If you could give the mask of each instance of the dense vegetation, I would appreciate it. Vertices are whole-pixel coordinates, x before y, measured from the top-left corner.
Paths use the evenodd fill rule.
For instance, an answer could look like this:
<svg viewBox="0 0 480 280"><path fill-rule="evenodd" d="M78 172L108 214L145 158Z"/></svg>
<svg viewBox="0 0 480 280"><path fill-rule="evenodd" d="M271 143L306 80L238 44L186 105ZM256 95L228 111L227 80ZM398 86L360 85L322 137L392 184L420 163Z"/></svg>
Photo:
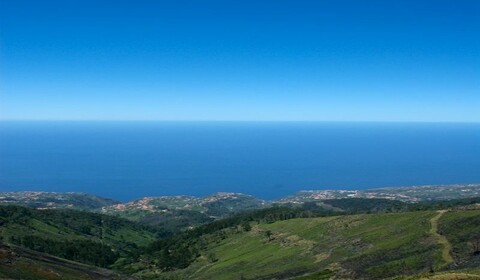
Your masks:
<svg viewBox="0 0 480 280"><path fill-rule="evenodd" d="M66 209L87 210L94 210L119 203L118 201L89 194L81 193L66 193L44 192L0 192L0 205L15 205L36 208Z"/></svg>
<svg viewBox="0 0 480 280"><path fill-rule="evenodd" d="M454 208L463 206L472 205L480 203L480 197L476 197L472 198L466 198L441 201L423 201L415 203L409 203L396 200L384 199L379 199L353 198L341 199L323 200L322 203L335 208L333 209L339 211L349 214L370 213L380 213L399 212L416 211L437 210Z"/></svg>
<svg viewBox="0 0 480 280"><path fill-rule="evenodd" d="M171 210L164 213L150 213L145 215L141 218L137 220L142 224L154 226L162 229L167 232L178 233L183 230L187 229L212 222L214 219L205 214L196 211L182 210Z"/></svg>
<svg viewBox="0 0 480 280"><path fill-rule="evenodd" d="M92 266L70 261L35 251L30 250L15 246L10 246L0 243L0 279L44 280L56 280L60 279L77 280L122 280L130 279L132 278L111 270L97 268Z"/></svg>
<svg viewBox="0 0 480 280"><path fill-rule="evenodd" d="M415 212L390 214L333 216L314 218L299 218L267 223L250 222L251 228L245 227L243 223L235 227L228 227L215 231L210 231L205 228L202 235L191 238L183 234L174 238L155 243L150 248L151 252L142 256L141 260L128 267L137 269L137 274L147 278L158 279L159 275L180 279L197 271L195 279L240 279L240 274L245 279L282 279L332 269L337 273L342 273L345 278L361 278L376 279L406 273L414 273L431 270L431 265L439 261L436 244L429 238L428 231L430 227L429 220L436 212ZM331 267L338 262L342 267ZM168 262L181 255L177 261ZM168 257L161 256L169 253Z"/></svg>
<svg viewBox="0 0 480 280"><path fill-rule="evenodd" d="M213 195L199 198L195 197L183 196L143 198L120 206L108 207L102 209L102 213L107 213L148 225L154 225L172 233L177 233L191 228L246 211L264 208L269 204L252 196L242 194L228 193L218 193Z"/></svg>
<svg viewBox="0 0 480 280"><path fill-rule="evenodd" d="M341 199L325 200L322 202L337 209L349 213L370 213L393 212L399 212L408 210L411 206L411 204L395 200L383 199L375 199L353 198L346 199Z"/></svg>
<svg viewBox="0 0 480 280"><path fill-rule="evenodd" d="M9 239L12 243L37 251L46 253L63 258L76 261L87 264L103 267L107 267L115 262L118 257L113 248L107 245L89 240L78 240L60 241L33 235L18 236L13 236Z"/></svg>
<svg viewBox="0 0 480 280"><path fill-rule="evenodd" d="M67 227L73 230L94 236L100 236L104 234L103 229L111 231L117 230L126 227L141 230L147 229L147 227L139 225L130 221L112 216L87 212L71 210L54 210L50 209L40 210L16 206L0 206L0 221L5 224L18 224L27 225L32 219L36 219L60 226Z"/></svg>
<svg viewBox="0 0 480 280"><path fill-rule="evenodd" d="M169 270L185 268L200 256L200 252L206 241L201 237L214 234L216 238L225 238L225 233L221 230L232 228L247 231L251 229L250 223L272 223L276 221L297 218L319 217L320 216L331 215L335 212L316 206L313 210L311 205L295 208L289 207L275 207L252 211L250 211L194 228L171 237L162 238L154 242L141 253L141 258L150 260L151 265L163 270Z"/></svg>
<svg viewBox="0 0 480 280"><path fill-rule="evenodd" d="M218 217L224 217L229 216L233 214L237 214L241 212L263 208L262 202L254 197L251 196L241 195L239 199L228 198L216 200L216 201L205 203L203 205L206 209L205 213L209 216Z"/></svg>
<svg viewBox="0 0 480 280"><path fill-rule="evenodd" d="M473 210L471 211L450 211L443 216L439 227L440 232L447 237L447 238L453 245L452 252L455 259L455 266L464 268L469 267L480 267L480 210Z"/></svg>
<svg viewBox="0 0 480 280"><path fill-rule="evenodd" d="M345 269L356 272L357 277L368 277L377 278L393 276L401 271L407 274L411 274L422 271L433 271L440 261L438 255L438 246L427 232L430 227L429 217L435 214L434 210L455 206L468 205L477 201L477 199L465 199L447 202L423 203L414 204L382 199L339 199L317 203L313 202L296 205L286 205L246 212L183 232L174 236L160 239L155 242L144 251L139 253L144 265L163 271L181 270L190 267L200 260L205 259L212 263L218 262L218 255L209 249L212 244L220 244L226 240L247 234L255 228L256 232L267 225L287 220L301 218L330 217L339 217L362 213L406 213L398 219L405 217L405 224L399 227L393 225L398 221L377 220L378 225L370 229L384 231L384 227L393 226L394 230L391 235L384 235L385 248L376 248L375 252L367 255L355 255L353 250L351 258L342 263ZM397 242L393 235L405 240L405 234L410 231L415 234L409 242L392 251L391 246ZM268 241L275 240L275 231L267 229L262 231L261 235ZM145 267L138 264L138 260L132 260L136 265L127 266L130 272L140 271ZM419 216L423 216L422 220L415 223L406 212L417 211ZM293 273L302 274L301 270ZM350 226L345 223L346 230ZM300 230L305 225L299 225Z"/></svg>
<svg viewBox="0 0 480 280"><path fill-rule="evenodd" d="M0 206L0 240L25 247L34 250L47 253L64 258L94 265L106 267L114 263L119 257L128 255L142 246L146 246L164 232L134 223L130 221L110 216L92 213L70 210L38 210L15 206Z"/></svg>
<svg viewBox="0 0 480 280"><path fill-rule="evenodd" d="M379 279L404 274L428 273L446 268L441 256L441 247L431 233L431 219L439 214L435 210L450 208L459 209L444 214L439 221L438 231L452 243L455 262L450 268L459 267L468 268L480 266L480 210L461 210L466 205L475 205L480 199L466 199L444 202L407 203L383 199L359 199L353 198L294 204L285 204L257 210L252 210L214 221L204 215L189 217L190 211L177 210L178 217L145 216L155 228L113 216L69 210L38 210L15 206L0 206L0 240L26 248L91 265L115 268L146 279L182 279L194 273L194 279L262 279L302 277L308 280L311 275L327 278L335 274L339 277L361 279ZM192 222L203 219L195 228L181 231Z"/></svg>
<svg viewBox="0 0 480 280"><path fill-rule="evenodd" d="M284 205L251 211L247 211L237 215L200 226L191 230L183 232L172 237L168 237L160 239L151 244L145 251L138 254L144 261L149 260L151 265L162 270L172 270L185 268L195 261L200 256L200 252L204 247L204 243L212 239L218 239L223 240L226 236L224 229L233 229L237 231L249 231L251 228L251 224L269 223L298 218L308 218L343 215L347 214L381 212L401 211L408 208L409 204L401 202L383 199L338 199L324 202L336 208L336 209L312 202L301 204L303 205Z"/></svg>

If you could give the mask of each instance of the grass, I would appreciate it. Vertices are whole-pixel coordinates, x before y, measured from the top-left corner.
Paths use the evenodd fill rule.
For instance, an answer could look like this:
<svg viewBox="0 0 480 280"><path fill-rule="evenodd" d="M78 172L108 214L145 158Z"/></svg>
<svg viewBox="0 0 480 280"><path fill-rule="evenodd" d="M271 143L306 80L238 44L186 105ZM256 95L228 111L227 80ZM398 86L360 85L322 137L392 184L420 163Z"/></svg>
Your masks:
<svg viewBox="0 0 480 280"><path fill-rule="evenodd" d="M445 263L441 266L437 266L437 268L441 268L443 266L447 266L452 263L454 262L454 260L451 254L452 246L450 242L446 239L446 237L440 234L438 228L438 223L440 219L446 212L445 210L440 210L442 211L437 211L438 213L437 215L433 217L430 221L432 226L430 232L437 240L437 241L442 247L442 258L444 262Z"/></svg>
<svg viewBox="0 0 480 280"><path fill-rule="evenodd" d="M162 277L177 277L181 279L282 279L297 277L301 279L328 279L330 274L336 274L338 278L373 279L383 278L405 274L415 274L428 271L434 264L441 262L441 248L429 232L431 227L430 220L437 214L433 211L402 213L342 216L317 218L295 219L266 224L252 225L252 231L227 230L224 239L206 237L206 245L201 257L188 268L174 272L162 273Z"/></svg>
<svg viewBox="0 0 480 280"><path fill-rule="evenodd" d="M472 240L480 239L480 210L452 210L447 212L422 211L395 213L348 215L329 217L293 219L271 223L251 223L251 230L245 231L240 225L236 228L229 228L200 237L199 246L201 255L195 262L185 269L165 272L160 270L153 265L137 273L144 279L233 279L296 279L300 280L337 278L338 279L432 279L445 280L456 279L479 279L480 257L472 252ZM85 266L65 265L66 261L56 260L53 264L40 257L21 257L16 259L15 266L0 262L0 278L45 279L59 279L57 275L68 275L65 279L91 279ZM32 218L23 223L8 223L0 229L0 236L6 237L24 234L44 236L61 240L76 239L94 239L100 237L79 232L64 225ZM134 242L140 246L150 243L154 238L152 233L138 228L119 225L113 229L103 228L105 241L118 246L126 242ZM123 263L120 259L113 267L121 267ZM142 267L140 262L133 264ZM457 270L447 272L448 268Z"/></svg>
<svg viewBox="0 0 480 280"><path fill-rule="evenodd" d="M435 273L427 273L406 277L400 277L394 279L396 280L452 280L480 280L480 269L468 269L466 270L450 271L446 271Z"/></svg>
<svg viewBox="0 0 480 280"><path fill-rule="evenodd" d="M148 245L156 239L156 233L146 228L125 220L96 214L76 211L70 211L38 210L12 206L1 206L0 211L0 243L22 246L68 259L106 267L115 263L116 258L127 256L137 248ZM10 271L9 265L0 269ZM23 276L18 278L27 278ZM43 272L38 271L41 275Z"/></svg>
<svg viewBox="0 0 480 280"><path fill-rule="evenodd" d="M100 236L92 236L94 235L84 233L64 225L43 221L33 218L22 224L11 223L0 228L0 236L4 241L8 241L12 237L18 237L26 235L35 235L41 237L58 240L83 240L88 239L96 241L100 241ZM101 226L96 229L104 232L101 239L108 244L114 245L126 241L140 246L144 246L155 240L155 235L150 231L138 229L134 229L127 227L122 227L112 230L104 226L102 231Z"/></svg>
<svg viewBox="0 0 480 280"><path fill-rule="evenodd" d="M441 234L447 238L452 245L452 254L457 267L464 268L474 267L475 268L480 267L480 256L473 246L476 243L480 244L480 210L454 210L446 213L439 219L438 229Z"/></svg>
<svg viewBox="0 0 480 280"><path fill-rule="evenodd" d="M0 245L0 279L7 279L42 280L70 279L71 280L121 279L125 279L129 278L111 271L90 266L54 257L33 251L15 247Z"/></svg>

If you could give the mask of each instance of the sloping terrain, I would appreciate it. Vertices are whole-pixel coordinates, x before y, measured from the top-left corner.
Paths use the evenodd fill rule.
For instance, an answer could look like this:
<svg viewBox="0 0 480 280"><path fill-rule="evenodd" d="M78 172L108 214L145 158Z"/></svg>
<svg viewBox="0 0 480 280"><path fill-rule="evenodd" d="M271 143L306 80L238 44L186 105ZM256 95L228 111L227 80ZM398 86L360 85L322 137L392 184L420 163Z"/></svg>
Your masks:
<svg viewBox="0 0 480 280"><path fill-rule="evenodd" d="M0 206L0 278L15 279L123 279L122 274L97 267L110 268L139 279L364 279L478 279L480 263L480 211L472 199L434 203L413 204L383 199L352 198L278 206L248 211L186 230L177 230L177 234L172 235L161 228L142 225L136 222L113 216L72 210L33 209L17 206ZM188 218L189 211L200 213L195 210L174 209ZM183 228L189 222L177 226Z"/></svg>
<svg viewBox="0 0 480 280"><path fill-rule="evenodd" d="M446 213L449 212L446 210L439 210L437 215L435 216L430 220L431 224L431 229L430 233L436 238L438 243L442 246L442 252L443 266L447 266L453 264L454 260L452 256L452 246L451 244L445 236L439 231L438 226L440 218Z"/></svg>
<svg viewBox="0 0 480 280"><path fill-rule="evenodd" d="M452 247L452 253L454 260L454 265L450 267L465 268L476 268L480 267L480 210L456 210L445 213L439 221L438 231L447 238Z"/></svg>
<svg viewBox="0 0 480 280"><path fill-rule="evenodd" d="M0 244L0 279L46 280L67 279L72 280L105 280L110 279L114 280L129 279L135 279L135 278L125 276L113 271L101 268L86 265L70 261L30 250L14 246L9 246Z"/></svg>
<svg viewBox="0 0 480 280"><path fill-rule="evenodd" d="M268 223L251 222L249 227L241 226L226 228L220 231L201 236L198 256L194 262L182 269L164 270L154 263L149 268L141 267L140 262L131 266L137 268L136 275L145 279L310 279L385 279L405 276L411 279L477 279L478 271L451 271L464 268L478 268L477 238L474 234L480 232L480 210L456 210L447 212L423 211L396 213L368 214L293 219ZM446 246L445 241L453 247L452 252L447 251L450 247Z"/></svg>
<svg viewBox="0 0 480 280"><path fill-rule="evenodd" d="M430 219L436 215L432 210L415 212L388 214L336 216L332 217L295 219L266 224L252 224L251 229L226 229L221 233L202 237L206 243L198 260L185 269L166 273L147 269L137 274L146 277L177 277L191 279L286 279L315 273L323 275L333 274L340 278L363 279L384 278L406 273L411 274L429 270L437 263L442 262L440 247L429 233L431 228Z"/></svg>
<svg viewBox="0 0 480 280"><path fill-rule="evenodd" d="M399 279L412 280L480 280L480 270L472 270L470 271L449 271L437 273L423 274L418 275L410 277L399 278Z"/></svg>
<svg viewBox="0 0 480 280"><path fill-rule="evenodd" d="M130 221L115 217L92 213L69 210L40 210L14 206L0 206L0 241L9 244L13 244L41 252L47 253L64 258L98 266L108 267L120 258L139 247L149 245L156 237L157 231L136 224Z"/></svg>
<svg viewBox="0 0 480 280"><path fill-rule="evenodd" d="M170 232L176 232L213 221L213 220L222 218L245 211L264 208L271 204L249 195L237 193L217 193L212 195L203 197L183 196L173 196L147 197L127 203L121 203L102 208L102 213L114 215L134 221L149 225L153 225L161 227Z"/></svg>

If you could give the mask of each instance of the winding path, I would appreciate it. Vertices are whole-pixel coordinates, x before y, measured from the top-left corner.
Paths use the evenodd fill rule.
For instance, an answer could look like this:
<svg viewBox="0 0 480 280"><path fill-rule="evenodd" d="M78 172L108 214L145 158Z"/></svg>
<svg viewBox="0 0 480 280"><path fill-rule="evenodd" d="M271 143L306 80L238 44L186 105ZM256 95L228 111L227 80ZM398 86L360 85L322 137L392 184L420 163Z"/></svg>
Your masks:
<svg viewBox="0 0 480 280"><path fill-rule="evenodd" d="M444 213L448 212L448 210L439 210L437 215L433 217L430 221L431 222L431 226L430 233L436 238L438 243L442 245L442 258L445 262L445 266L450 264L454 262L454 260L451 254L451 251L452 247L450 243L446 238L445 236L441 235L438 231L438 222Z"/></svg>

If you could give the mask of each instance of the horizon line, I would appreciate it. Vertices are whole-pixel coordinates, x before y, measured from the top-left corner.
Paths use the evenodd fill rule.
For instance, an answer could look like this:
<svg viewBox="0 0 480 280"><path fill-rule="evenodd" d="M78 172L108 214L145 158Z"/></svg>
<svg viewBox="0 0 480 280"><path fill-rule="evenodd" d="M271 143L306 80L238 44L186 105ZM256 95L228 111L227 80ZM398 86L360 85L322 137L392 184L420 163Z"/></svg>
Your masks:
<svg viewBox="0 0 480 280"><path fill-rule="evenodd" d="M159 122L182 123L187 123L185 122L194 123L221 122L226 123L230 122L243 123L419 123L417 124L426 123L439 123L462 124L480 124L480 121L462 121L442 120L438 121L420 120L240 120L217 120L213 119L209 120L208 119L202 120L185 120L163 119L0 119L0 122L113 122Z"/></svg>

